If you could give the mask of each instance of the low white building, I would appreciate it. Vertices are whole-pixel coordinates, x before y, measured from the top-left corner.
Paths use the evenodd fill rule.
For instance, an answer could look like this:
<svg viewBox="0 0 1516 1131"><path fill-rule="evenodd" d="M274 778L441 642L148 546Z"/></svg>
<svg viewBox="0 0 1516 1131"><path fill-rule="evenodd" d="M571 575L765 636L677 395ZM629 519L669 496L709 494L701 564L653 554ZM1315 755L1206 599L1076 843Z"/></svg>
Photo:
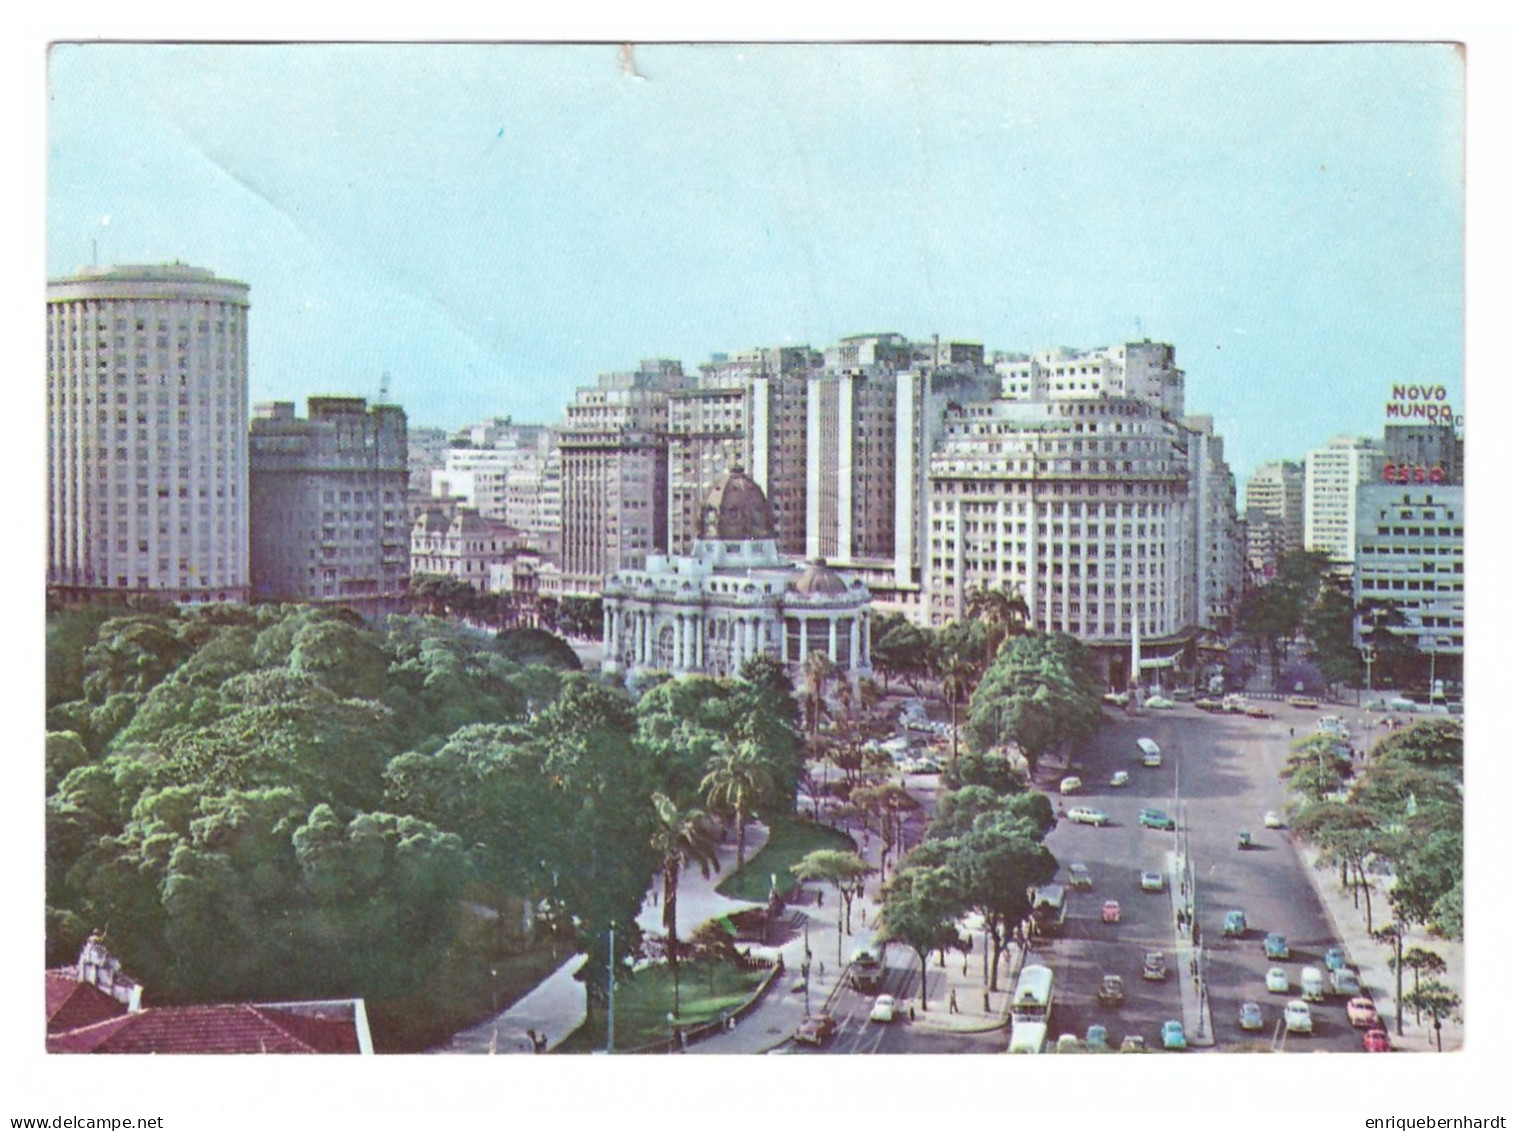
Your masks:
<svg viewBox="0 0 1516 1131"><path fill-rule="evenodd" d="M798 666L812 652L824 652L842 675L854 680L871 674L868 641L871 597L863 581L845 576L818 562L801 564L778 554L772 513L762 489L739 468L734 468L710 491L703 508L701 533L688 556L649 555L645 568L619 571L607 579L604 589L604 672L667 671L677 675L735 676L749 658L763 653Z"/></svg>

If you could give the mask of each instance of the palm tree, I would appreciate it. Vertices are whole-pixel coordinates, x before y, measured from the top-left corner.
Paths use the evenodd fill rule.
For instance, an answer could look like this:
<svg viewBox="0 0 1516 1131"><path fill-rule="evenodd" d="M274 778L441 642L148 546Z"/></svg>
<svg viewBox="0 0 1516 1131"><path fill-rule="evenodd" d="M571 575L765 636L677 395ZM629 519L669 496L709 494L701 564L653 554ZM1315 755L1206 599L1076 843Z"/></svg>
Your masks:
<svg viewBox="0 0 1516 1131"><path fill-rule="evenodd" d="M988 628L985 663L986 671L1006 637L1023 634L1030 619L1030 610L1018 587L1013 589L1003 586L997 589L981 586L969 592L966 608L967 618L981 620Z"/></svg>
<svg viewBox="0 0 1516 1131"><path fill-rule="evenodd" d="M818 651L808 653L802 665L802 672L806 694L810 703L810 730L812 741L816 739L826 685L834 674L834 666L826 653Z"/></svg>
<svg viewBox="0 0 1516 1131"><path fill-rule="evenodd" d="M681 811L670 798L659 791L651 796L657 820L649 843L660 861L663 890L663 922L666 934L668 962L674 985L674 1014L679 1015L679 941L677 933L677 895L681 873L691 864L697 865L706 878L718 864L717 841L706 814L694 809Z"/></svg>
<svg viewBox="0 0 1516 1131"><path fill-rule="evenodd" d="M745 865L745 827L747 818L773 791L774 783L771 769L754 743L743 742L734 747L728 747L713 755L707 764L707 772L699 785L712 811L732 813L737 827L738 843L738 870Z"/></svg>

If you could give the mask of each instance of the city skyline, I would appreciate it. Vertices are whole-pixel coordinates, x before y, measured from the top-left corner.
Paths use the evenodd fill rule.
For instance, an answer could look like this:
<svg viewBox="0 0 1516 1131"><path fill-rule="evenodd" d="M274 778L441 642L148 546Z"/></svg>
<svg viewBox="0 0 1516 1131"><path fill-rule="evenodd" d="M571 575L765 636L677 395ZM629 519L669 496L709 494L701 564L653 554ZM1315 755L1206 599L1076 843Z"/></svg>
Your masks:
<svg viewBox="0 0 1516 1131"><path fill-rule="evenodd" d="M557 422L576 388L646 357L678 357L689 369L715 352L793 343L822 348L843 335L873 330L979 341L989 350L1083 348L1146 337L1173 343L1189 381L1188 411L1213 415L1238 475L1345 433L1375 435L1392 383L1445 384L1462 405L1462 61L1449 45L656 46L462 46L59 45L50 62L48 275L68 275L82 265L182 260L251 284L250 393L254 402L342 392L373 397L383 375L415 425L454 428L489 415Z"/></svg>

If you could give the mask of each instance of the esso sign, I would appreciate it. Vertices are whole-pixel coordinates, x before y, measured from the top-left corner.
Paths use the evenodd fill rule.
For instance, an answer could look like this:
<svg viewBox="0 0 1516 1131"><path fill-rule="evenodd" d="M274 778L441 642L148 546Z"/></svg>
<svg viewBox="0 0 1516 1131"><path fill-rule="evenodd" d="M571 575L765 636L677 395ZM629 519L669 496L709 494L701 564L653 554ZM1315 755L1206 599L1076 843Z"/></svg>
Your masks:
<svg viewBox="0 0 1516 1131"><path fill-rule="evenodd" d="M1440 484L1446 482L1446 473L1441 466L1428 467L1420 465L1397 464L1390 462L1384 466L1382 477L1384 482L1401 484L1420 483Z"/></svg>

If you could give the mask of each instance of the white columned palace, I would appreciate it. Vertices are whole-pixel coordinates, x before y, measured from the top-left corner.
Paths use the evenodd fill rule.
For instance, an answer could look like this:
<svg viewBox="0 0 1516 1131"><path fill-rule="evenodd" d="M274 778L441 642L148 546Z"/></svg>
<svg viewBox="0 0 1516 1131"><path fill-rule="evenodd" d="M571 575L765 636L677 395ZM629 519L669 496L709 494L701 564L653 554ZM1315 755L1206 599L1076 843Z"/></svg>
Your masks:
<svg viewBox="0 0 1516 1131"><path fill-rule="evenodd" d="M620 571L605 580L602 670L619 674L664 670L676 675L736 676L747 659L766 654L791 665L800 664L811 650L824 650L844 675L855 680L870 675L867 640L870 594L863 582L835 572L821 562L801 563L779 556L768 500L755 482L736 467L710 490L702 513L701 533L688 556L650 555L642 569Z"/></svg>

